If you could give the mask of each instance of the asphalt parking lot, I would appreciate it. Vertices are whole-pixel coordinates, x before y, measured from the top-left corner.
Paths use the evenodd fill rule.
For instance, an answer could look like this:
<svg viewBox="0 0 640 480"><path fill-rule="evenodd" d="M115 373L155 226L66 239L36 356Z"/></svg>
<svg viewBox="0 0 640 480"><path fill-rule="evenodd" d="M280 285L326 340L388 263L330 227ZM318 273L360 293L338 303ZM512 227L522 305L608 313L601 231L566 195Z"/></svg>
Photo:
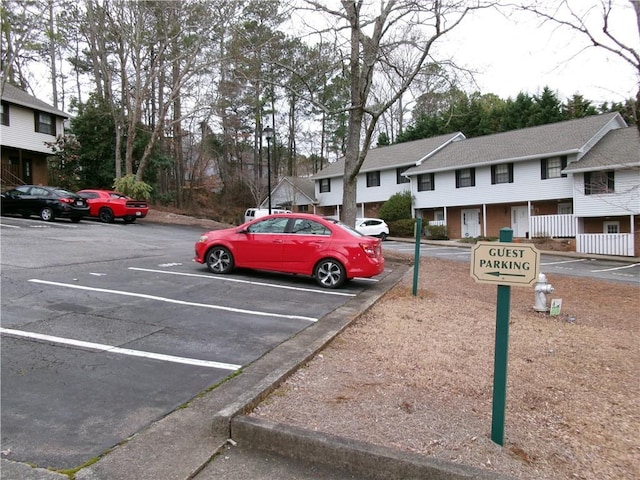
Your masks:
<svg viewBox="0 0 640 480"><path fill-rule="evenodd" d="M200 393L215 386L370 287L377 279L351 281L346 288L335 291L320 289L313 280L302 277L243 271L227 276L212 276L204 266L192 262L193 246L202 229L146 223L127 225L86 221L76 224L63 220L51 223L17 217L1 217L1 344L2 458L60 470L74 468L92 459L194 398Z"/></svg>

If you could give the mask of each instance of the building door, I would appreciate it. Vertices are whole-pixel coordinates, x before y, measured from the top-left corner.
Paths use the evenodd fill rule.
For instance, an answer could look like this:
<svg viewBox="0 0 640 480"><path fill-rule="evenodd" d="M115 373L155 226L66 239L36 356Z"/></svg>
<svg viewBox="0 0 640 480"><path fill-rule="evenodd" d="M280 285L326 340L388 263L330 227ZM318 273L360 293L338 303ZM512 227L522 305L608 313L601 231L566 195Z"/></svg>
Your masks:
<svg viewBox="0 0 640 480"><path fill-rule="evenodd" d="M528 206L518 206L516 207L511 207L511 227L513 231L513 238L529 238L529 229Z"/></svg>
<svg viewBox="0 0 640 480"><path fill-rule="evenodd" d="M33 182L32 165L32 160L30 159L23 159L23 181L27 184L32 184Z"/></svg>
<svg viewBox="0 0 640 480"><path fill-rule="evenodd" d="M480 209L469 209L467 210L462 210L461 214L462 216L462 228L461 230L463 238L475 238L481 236L480 219Z"/></svg>

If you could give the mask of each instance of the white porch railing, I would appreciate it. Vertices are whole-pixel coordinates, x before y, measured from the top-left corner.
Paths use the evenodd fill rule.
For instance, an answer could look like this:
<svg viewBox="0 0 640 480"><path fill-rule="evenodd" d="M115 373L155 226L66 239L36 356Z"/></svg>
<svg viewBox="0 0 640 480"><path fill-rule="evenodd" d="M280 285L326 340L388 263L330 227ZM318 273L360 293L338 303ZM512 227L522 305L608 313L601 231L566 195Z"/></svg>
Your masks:
<svg viewBox="0 0 640 480"><path fill-rule="evenodd" d="M446 225L444 220L432 220L434 221L429 221L428 224L430 226L444 226Z"/></svg>
<svg viewBox="0 0 640 480"><path fill-rule="evenodd" d="M548 215L530 216L530 226L531 230L530 237L532 238L551 237L576 237L575 222L575 217L571 214L566 214L562 215Z"/></svg>
<svg viewBox="0 0 640 480"><path fill-rule="evenodd" d="M634 256L634 238L633 234L606 234L578 234L576 237L576 253L584 253L623 256Z"/></svg>

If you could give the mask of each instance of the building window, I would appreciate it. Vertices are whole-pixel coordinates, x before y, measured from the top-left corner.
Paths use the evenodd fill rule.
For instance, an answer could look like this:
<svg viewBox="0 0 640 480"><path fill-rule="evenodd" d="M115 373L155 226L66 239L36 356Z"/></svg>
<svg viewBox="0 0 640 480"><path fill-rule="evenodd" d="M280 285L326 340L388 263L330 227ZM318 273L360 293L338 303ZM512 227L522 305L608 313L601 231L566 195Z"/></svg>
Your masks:
<svg viewBox="0 0 640 480"><path fill-rule="evenodd" d="M456 188L460 188L469 187L475 186L475 168L467 168L465 169L456 170Z"/></svg>
<svg viewBox="0 0 640 480"><path fill-rule="evenodd" d="M373 172L367 172L366 175L366 183L367 187L375 187L380 186L380 171L377 171Z"/></svg>
<svg viewBox="0 0 640 480"><path fill-rule="evenodd" d="M607 222L603 222L603 233L608 234L616 234L620 233L620 223L617 221L605 221Z"/></svg>
<svg viewBox="0 0 640 480"><path fill-rule="evenodd" d="M585 172L584 177L584 187L585 195L614 193L615 189L614 180L614 171L597 171L595 172Z"/></svg>
<svg viewBox="0 0 640 480"><path fill-rule="evenodd" d="M495 165L491 166L491 178L492 184L509 183L513 183L513 163L503 164Z"/></svg>
<svg viewBox="0 0 640 480"><path fill-rule="evenodd" d="M561 215L573 214L573 212L572 203L559 203L558 206L558 214Z"/></svg>
<svg viewBox="0 0 640 480"><path fill-rule="evenodd" d="M331 183L329 178L323 178L325 179L320 179L320 193L326 193L331 191Z"/></svg>
<svg viewBox="0 0 640 480"><path fill-rule="evenodd" d="M7 126L10 126L9 110L9 106L7 103L3 102L0 105L1 110L0 111L0 124Z"/></svg>
<svg viewBox="0 0 640 480"><path fill-rule="evenodd" d="M54 136L56 135L55 122L53 115L41 112L35 112L35 131L37 132Z"/></svg>
<svg viewBox="0 0 640 480"><path fill-rule="evenodd" d="M434 178L434 173L429 173L423 174L418 175L418 186L417 184L418 191L430 191L435 189Z"/></svg>
<svg viewBox="0 0 640 480"><path fill-rule="evenodd" d="M565 178L567 174L562 174L561 172L567 165L567 156L563 156L559 157L556 157L544 159L541 160L541 180L556 178Z"/></svg>
<svg viewBox="0 0 640 480"><path fill-rule="evenodd" d="M309 205L298 205L297 210L300 212L308 212L309 210Z"/></svg>
<svg viewBox="0 0 640 480"><path fill-rule="evenodd" d="M397 184L407 183L411 182L409 178L403 175L403 173L409 169L410 167L406 166L408 167L401 167L396 169L396 180Z"/></svg>

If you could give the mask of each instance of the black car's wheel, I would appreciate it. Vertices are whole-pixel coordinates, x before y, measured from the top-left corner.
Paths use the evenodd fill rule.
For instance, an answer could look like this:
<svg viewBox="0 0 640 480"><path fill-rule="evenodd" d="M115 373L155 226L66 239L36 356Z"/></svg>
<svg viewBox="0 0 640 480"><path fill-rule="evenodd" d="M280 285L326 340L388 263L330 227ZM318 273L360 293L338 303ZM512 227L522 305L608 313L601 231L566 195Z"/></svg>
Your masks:
<svg viewBox="0 0 640 480"><path fill-rule="evenodd" d="M99 220L105 223L113 223L114 219L114 215L112 210L110 208L106 207L102 207L99 212Z"/></svg>
<svg viewBox="0 0 640 480"><path fill-rule="evenodd" d="M234 261L233 256L229 250L221 246L216 246L207 251L206 261L208 268L212 273L221 274L229 273L234 268Z"/></svg>
<svg viewBox="0 0 640 480"><path fill-rule="evenodd" d="M44 221L45 221L49 222L54 220L55 216L53 209L50 207L43 207L40 211L39 217Z"/></svg>
<svg viewBox="0 0 640 480"><path fill-rule="evenodd" d="M385 241L387 237L387 234L383 232L380 235L380 239L383 241Z"/></svg>
<svg viewBox="0 0 640 480"><path fill-rule="evenodd" d="M79 223L82 219L82 217L78 216L73 216L75 217L70 217L71 222L75 223Z"/></svg>
<svg viewBox="0 0 640 480"><path fill-rule="evenodd" d="M333 259L324 259L317 264L314 271L314 276L317 282L321 287L328 288L339 288L346 280L346 273L344 268L341 263Z"/></svg>
<svg viewBox="0 0 640 480"><path fill-rule="evenodd" d="M130 216L125 216L123 219L124 223L126 224L130 224L135 222L136 221L136 217Z"/></svg>

